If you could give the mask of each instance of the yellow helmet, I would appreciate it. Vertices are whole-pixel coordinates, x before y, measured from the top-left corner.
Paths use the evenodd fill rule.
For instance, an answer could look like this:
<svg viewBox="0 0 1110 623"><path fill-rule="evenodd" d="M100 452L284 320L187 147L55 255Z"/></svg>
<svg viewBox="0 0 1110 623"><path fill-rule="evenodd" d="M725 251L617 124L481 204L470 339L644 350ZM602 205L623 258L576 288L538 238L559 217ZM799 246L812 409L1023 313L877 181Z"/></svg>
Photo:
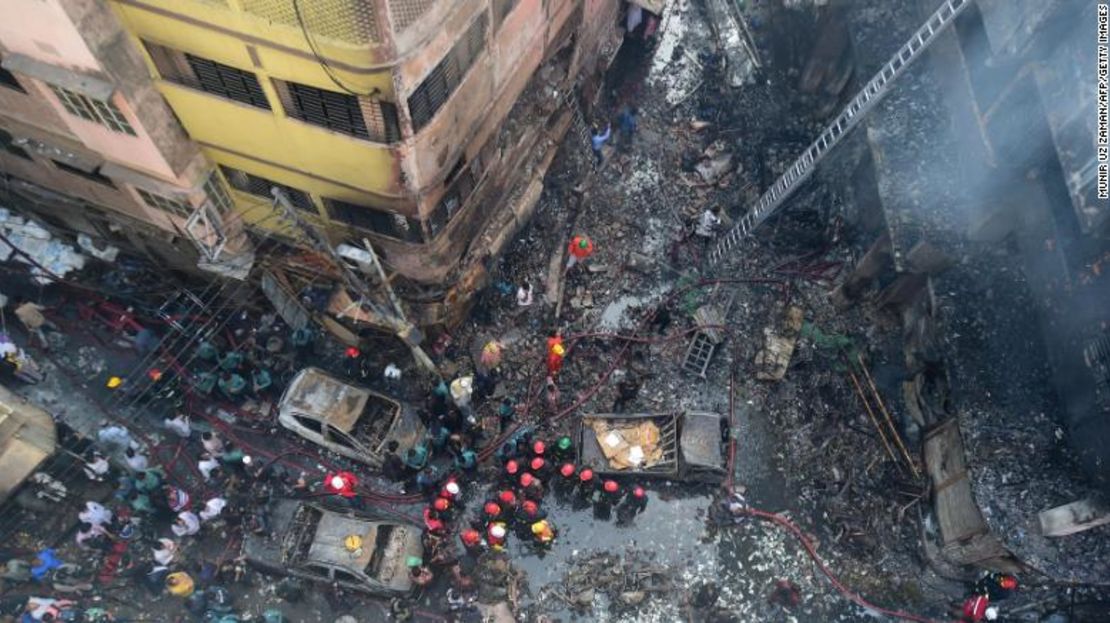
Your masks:
<svg viewBox="0 0 1110 623"><path fill-rule="evenodd" d="M107 381L106 386L110 389L114 389L119 387L123 383L123 379L117 376L111 376Z"/></svg>
<svg viewBox="0 0 1110 623"><path fill-rule="evenodd" d="M555 344L552 348L553 353L559 356L563 356L565 353L565 348L560 344Z"/></svg>
<svg viewBox="0 0 1110 623"><path fill-rule="evenodd" d="M345 538L344 543L345 548L350 552L354 552L362 548L363 540L361 536L352 533Z"/></svg>

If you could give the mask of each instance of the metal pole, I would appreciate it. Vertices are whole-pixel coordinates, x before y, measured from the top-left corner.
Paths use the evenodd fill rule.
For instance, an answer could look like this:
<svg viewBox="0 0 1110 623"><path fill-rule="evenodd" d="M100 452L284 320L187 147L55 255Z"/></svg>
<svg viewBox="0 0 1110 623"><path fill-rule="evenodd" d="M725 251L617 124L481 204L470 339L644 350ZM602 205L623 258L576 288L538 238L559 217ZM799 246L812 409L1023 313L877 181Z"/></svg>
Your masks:
<svg viewBox="0 0 1110 623"><path fill-rule="evenodd" d="M369 306L377 323L391 331L408 346L416 363L437 378L441 378L438 368L424 350L409 338L416 332L416 328L401 315L393 315L374 302L371 288L349 267L319 229L304 219L281 189L272 186L271 192L277 204L281 206L285 217L299 229L307 234L309 241L313 247L329 256L343 277L346 286L357 293L361 298L361 302ZM395 300L392 290L384 280L392 303L399 309L399 301ZM384 276L375 254L371 251L375 264Z"/></svg>

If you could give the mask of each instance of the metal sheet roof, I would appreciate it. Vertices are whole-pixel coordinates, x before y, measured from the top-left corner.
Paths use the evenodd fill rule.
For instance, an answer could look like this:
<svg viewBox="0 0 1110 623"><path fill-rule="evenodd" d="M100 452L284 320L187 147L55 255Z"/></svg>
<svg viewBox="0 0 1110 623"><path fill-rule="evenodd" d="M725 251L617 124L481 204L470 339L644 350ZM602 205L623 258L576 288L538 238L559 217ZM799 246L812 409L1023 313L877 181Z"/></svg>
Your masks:
<svg viewBox="0 0 1110 623"><path fill-rule="evenodd" d="M43 460L54 452L56 439L55 425L47 412L0 386L0 502L4 499L29 475L34 472Z"/></svg>

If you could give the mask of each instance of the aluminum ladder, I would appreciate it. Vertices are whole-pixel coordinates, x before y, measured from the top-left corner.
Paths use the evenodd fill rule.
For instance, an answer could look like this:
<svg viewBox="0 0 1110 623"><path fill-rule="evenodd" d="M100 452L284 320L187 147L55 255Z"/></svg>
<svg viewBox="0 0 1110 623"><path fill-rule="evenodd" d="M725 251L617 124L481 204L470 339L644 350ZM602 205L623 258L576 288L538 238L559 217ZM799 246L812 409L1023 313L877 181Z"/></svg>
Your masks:
<svg viewBox="0 0 1110 623"><path fill-rule="evenodd" d="M760 198L755 205L715 246L707 257L709 267L716 264L744 238L774 213L797 188L810 177L817 163L842 140L844 136L858 124L867 112L885 96L894 80L902 74L911 63L923 53L942 31L952 24L957 16L971 4L971 0L946 0L851 101L819 136Z"/></svg>

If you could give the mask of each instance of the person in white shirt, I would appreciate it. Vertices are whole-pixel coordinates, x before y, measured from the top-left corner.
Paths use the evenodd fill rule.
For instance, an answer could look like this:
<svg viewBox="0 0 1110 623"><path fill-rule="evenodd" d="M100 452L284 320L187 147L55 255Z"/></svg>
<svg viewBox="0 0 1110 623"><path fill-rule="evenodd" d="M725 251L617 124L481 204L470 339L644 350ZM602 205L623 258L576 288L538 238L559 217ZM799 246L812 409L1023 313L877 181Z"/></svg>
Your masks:
<svg viewBox="0 0 1110 623"><path fill-rule="evenodd" d="M518 288L516 298L518 307L527 307L532 305L534 301L533 298L533 287L529 282L525 282Z"/></svg>
<svg viewBox="0 0 1110 623"><path fill-rule="evenodd" d="M164 538L160 538L153 551L153 558L159 565L168 566L175 560L178 549L177 545L172 539Z"/></svg>
<svg viewBox="0 0 1110 623"><path fill-rule="evenodd" d="M199 517L202 522L208 522L218 517L226 506L227 502L224 498L216 497L206 501L204 509L199 512Z"/></svg>
<svg viewBox="0 0 1110 623"><path fill-rule="evenodd" d="M191 424L188 416L178 412L173 419L164 419L164 427L184 439L190 438L191 432Z"/></svg>
<svg viewBox="0 0 1110 623"><path fill-rule="evenodd" d="M197 515L189 511L183 511L178 514L176 519L171 528L174 534L180 537L195 535L200 531L200 521Z"/></svg>
<svg viewBox="0 0 1110 623"><path fill-rule="evenodd" d="M94 451L91 460L85 463L84 470L86 475L90 480L97 481L103 481L110 470L110 465L106 458L98 451Z"/></svg>
<svg viewBox="0 0 1110 623"><path fill-rule="evenodd" d="M211 480L213 471L217 470L220 466L220 462L213 456L206 452L202 455L201 459L198 463L198 468L202 475L205 481Z"/></svg>
<svg viewBox="0 0 1110 623"><path fill-rule="evenodd" d="M89 541L99 536L108 536L108 532L101 526L92 524L85 522L81 522L78 527L78 530L75 536L75 540L78 546L82 549L89 550L98 549L89 544Z"/></svg>
<svg viewBox="0 0 1110 623"><path fill-rule="evenodd" d="M399 383L402 377L402 370L392 362L385 367L383 375L387 386L394 387Z"/></svg>
<svg viewBox="0 0 1110 623"><path fill-rule="evenodd" d="M216 455L221 454L224 450L224 442L215 432L204 432L202 435L202 444L206 452L212 455Z"/></svg>
<svg viewBox="0 0 1110 623"><path fill-rule="evenodd" d="M113 518L113 513L104 506L97 502L93 501L87 501L85 505L85 510L79 513L79 519L84 522L96 526L101 526L111 522Z"/></svg>
<svg viewBox="0 0 1110 623"><path fill-rule="evenodd" d="M139 472L147 469L149 463L147 457L144 455L129 447L125 452L125 461L129 469L135 472Z"/></svg>

